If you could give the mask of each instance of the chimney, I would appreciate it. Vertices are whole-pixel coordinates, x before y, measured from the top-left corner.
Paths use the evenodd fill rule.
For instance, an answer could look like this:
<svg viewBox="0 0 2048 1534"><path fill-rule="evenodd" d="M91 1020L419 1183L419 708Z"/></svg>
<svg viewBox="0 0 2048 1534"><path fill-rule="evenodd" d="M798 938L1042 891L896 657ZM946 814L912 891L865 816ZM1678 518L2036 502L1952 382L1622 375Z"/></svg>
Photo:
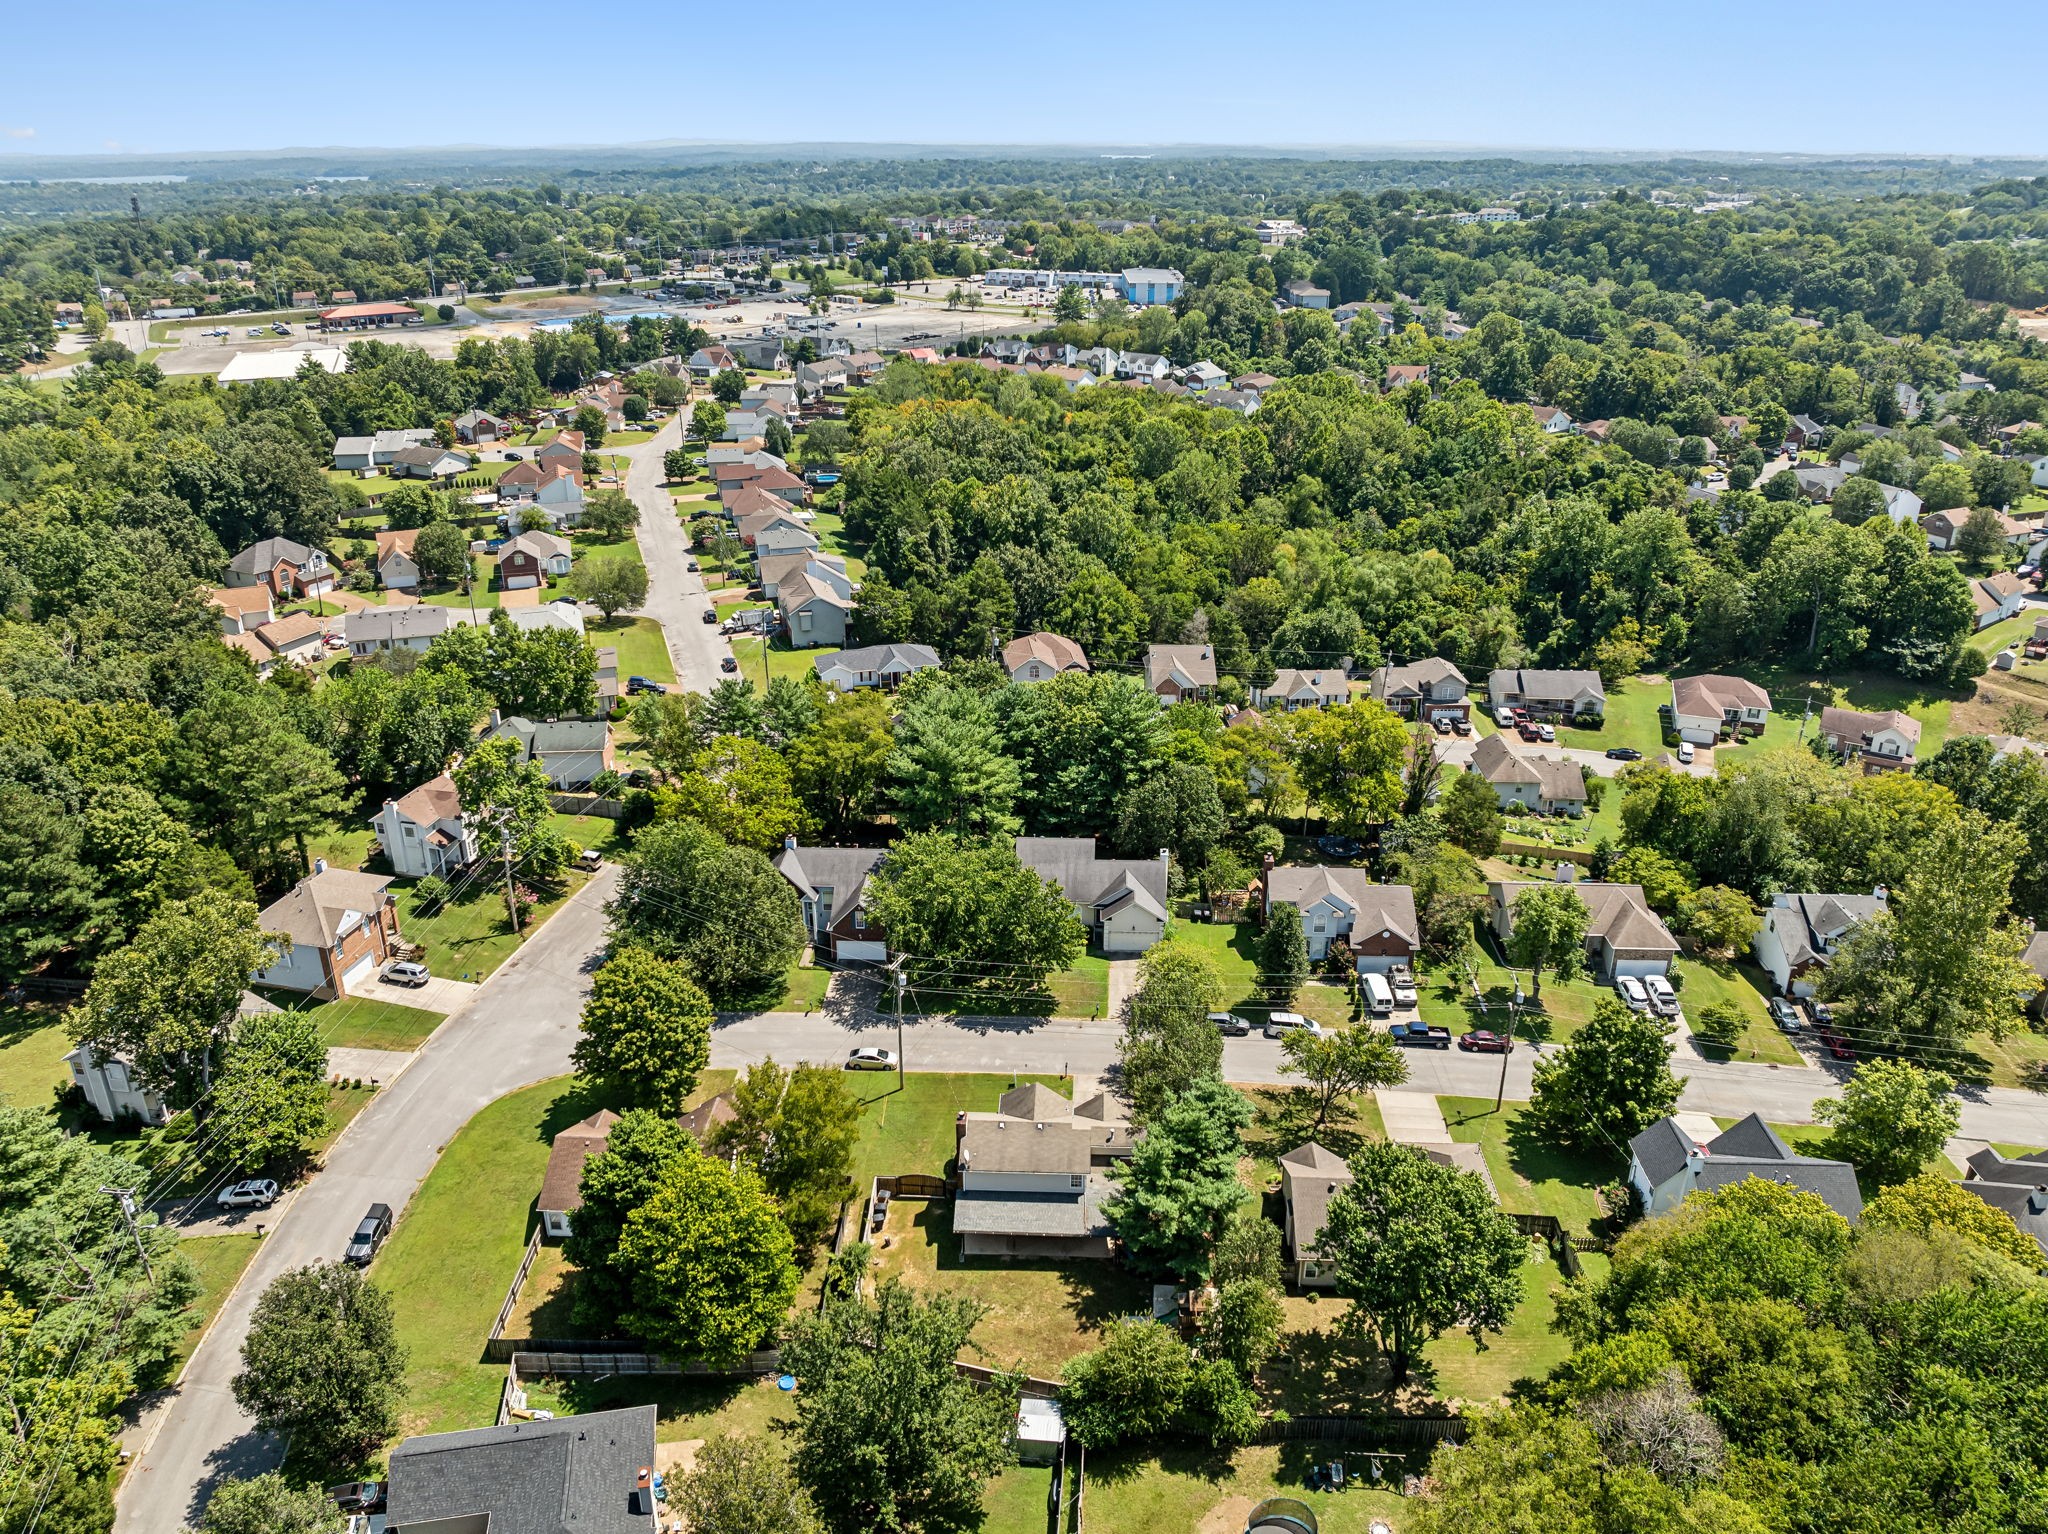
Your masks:
<svg viewBox="0 0 2048 1534"><path fill-rule="evenodd" d="M1260 883L1260 916L1262 922L1270 915L1270 886L1275 864L1274 855L1269 852L1262 856Z"/></svg>
<svg viewBox="0 0 2048 1534"><path fill-rule="evenodd" d="M490 710L489 717L489 726L494 729L500 725L502 721L502 714L500 709L495 707Z"/></svg>
<svg viewBox="0 0 2048 1534"><path fill-rule="evenodd" d="M795 851L798 845L796 837L793 833L786 833L783 839L784 850Z"/></svg>
<svg viewBox="0 0 2048 1534"><path fill-rule="evenodd" d="M1886 886L1880 885L1873 888L1873 898L1882 906L1888 906L1889 892Z"/></svg>
<svg viewBox="0 0 2048 1534"><path fill-rule="evenodd" d="M313 873L317 875L325 873L328 869L328 864L326 859L323 857L314 859Z"/></svg>

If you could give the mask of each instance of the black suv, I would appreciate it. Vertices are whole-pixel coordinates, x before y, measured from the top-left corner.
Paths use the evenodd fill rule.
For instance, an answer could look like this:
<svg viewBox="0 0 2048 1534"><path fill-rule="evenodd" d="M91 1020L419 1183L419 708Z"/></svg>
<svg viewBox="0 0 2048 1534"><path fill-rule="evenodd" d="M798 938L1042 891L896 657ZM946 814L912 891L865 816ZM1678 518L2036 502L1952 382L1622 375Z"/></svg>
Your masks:
<svg viewBox="0 0 2048 1534"><path fill-rule="evenodd" d="M387 1204L373 1203L356 1229L345 1252L345 1261L359 1267L369 1265L392 1228L392 1212Z"/></svg>

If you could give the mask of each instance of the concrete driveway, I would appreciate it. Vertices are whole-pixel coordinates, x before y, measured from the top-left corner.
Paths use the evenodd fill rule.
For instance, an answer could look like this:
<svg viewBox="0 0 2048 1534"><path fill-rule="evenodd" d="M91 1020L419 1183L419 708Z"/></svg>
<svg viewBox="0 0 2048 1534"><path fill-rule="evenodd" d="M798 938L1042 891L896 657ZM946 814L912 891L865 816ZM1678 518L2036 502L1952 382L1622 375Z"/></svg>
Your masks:
<svg viewBox="0 0 2048 1534"><path fill-rule="evenodd" d="M448 1015L459 1012L475 1000L481 986L477 983L434 976L418 987L394 983L380 976L368 987L358 994L365 998Z"/></svg>

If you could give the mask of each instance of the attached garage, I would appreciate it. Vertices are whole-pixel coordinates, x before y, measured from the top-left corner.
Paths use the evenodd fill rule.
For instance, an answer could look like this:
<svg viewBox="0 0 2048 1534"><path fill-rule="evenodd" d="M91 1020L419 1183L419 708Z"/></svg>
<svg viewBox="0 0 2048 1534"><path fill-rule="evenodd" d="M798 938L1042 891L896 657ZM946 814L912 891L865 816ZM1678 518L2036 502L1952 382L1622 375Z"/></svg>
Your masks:
<svg viewBox="0 0 2048 1534"><path fill-rule="evenodd" d="M377 968L377 959L374 953L363 955L343 973L341 989L345 993L352 993L361 985L368 981Z"/></svg>
<svg viewBox="0 0 2048 1534"><path fill-rule="evenodd" d="M841 939L836 943L836 955L839 962L849 964L881 964L887 962L887 950L884 942L868 940L860 941Z"/></svg>

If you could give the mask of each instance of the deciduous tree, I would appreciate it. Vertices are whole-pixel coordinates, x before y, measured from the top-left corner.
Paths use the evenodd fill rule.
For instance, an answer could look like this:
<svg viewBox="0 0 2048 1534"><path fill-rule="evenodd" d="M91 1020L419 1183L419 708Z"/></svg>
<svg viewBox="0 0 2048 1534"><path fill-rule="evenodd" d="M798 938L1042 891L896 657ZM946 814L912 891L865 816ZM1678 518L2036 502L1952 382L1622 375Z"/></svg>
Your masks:
<svg viewBox="0 0 2048 1534"><path fill-rule="evenodd" d="M621 557L589 557L575 565L565 583L568 593L576 599L596 606L607 623L619 612L639 608L645 604L649 588L647 568L637 560Z"/></svg>
<svg viewBox="0 0 2048 1534"><path fill-rule="evenodd" d="M1505 825L1496 792L1478 773L1461 772L1452 777L1442 795L1439 807L1445 834L1453 843L1476 857L1492 857L1498 850Z"/></svg>
<svg viewBox="0 0 2048 1534"><path fill-rule="evenodd" d="M1830 1154L1853 1164L1864 1177L1883 1185L1903 1182L1919 1175L1936 1159L1961 1122L1952 1077L1899 1060L1876 1058L1860 1062L1839 1098L1822 1098L1814 1103L1814 1119L1831 1127Z"/></svg>
<svg viewBox="0 0 2048 1534"><path fill-rule="evenodd" d="M1591 1020L1560 1049L1536 1061L1529 1116L1538 1130L1557 1143L1609 1155L1649 1124L1673 1111L1684 1085L1668 1065L1673 1025L1648 1014L1635 1012L1610 995L1597 1001Z"/></svg>
<svg viewBox="0 0 2048 1534"><path fill-rule="evenodd" d="M1310 711L1294 729L1294 763L1303 791L1323 806L1337 826L1354 835L1391 818L1401 805L1408 738L1401 720L1375 699Z"/></svg>
<svg viewBox="0 0 2048 1534"><path fill-rule="evenodd" d="M744 1355L780 1326L798 1284L791 1237L756 1172L690 1151L665 1165L648 1199L627 1217L619 1242L616 1268L630 1276L630 1302L622 1324L670 1355L726 1362Z"/></svg>
<svg viewBox="0 0 2048 1534"><path fill-rule="evenodd" d="M1340 1099L1352 1093L1395 1086L1407 1080L1407 1061L1388 1036L1363 1026L1317 1035L1305 1029L1288 1029L1282 1040L1283 1069L1304 1079L1315 1108L1314 1128L1320 1129L1340 1107Z"/></svg>
<svg viewBox="0 0 2048 1534"><path fill-rule="evenodd" d="M274 1471L253 1478L227 1480L212 1491L199 1524L200 1534L343 1534L347 1522L332 1499L316 1487L297 1485Z"/></svg>
<svg viewBox="0 0 2048 1534"><path fill-rule="evenodd" d="M576 1069L616 1100L670 1113L680 1113L709 1059L709 1034L714 1015L709 1000L680 964L665 960L638 946L619 946L598 971L581 1015L581 1035L571 1055Z"/></svg>
<svg viewBox="0 0 2048 1534"><path fill-rule="evenodd" d="M253 1170L275 1158L301 1154L324 1132L327 1114L327 1046L317 1026L302 1012L258 1013L241 1021L226 1046L206 1131L217 1143L223 1163Z"/></svg>
<svg viewBox="0 0 2048 1534"><path fill-rule="evenodd" d="M804 1062L785 1070L770 1058L751 1067L730 1092L735 1117L714 1128L708 1147L720 1154L735 1154L759 1171L770 1193L776 1198L803 1260L824 1238L841 1203L853 1192L850 1176L863 1106L846 1086L843 1071Z"/></svg>
<svg viewBox="0 0 2048 1534"><path fill-rule="evenodd" d="M891 948L907 956L905 966L912 984L955 990L990 989L1021 995L1042 988L1049 976L1072 965L1084 948L1084 934L1070 902L1058 887L1022 865L1011 845L965 843L940 832L922 832L902 838L869 881L867 901L872 918L888 933Z"/></svg>
<svg viewBox="0 0 2048 1534"><path fill-rule="evenodd" d="M699 1451L693 1470L671 1483L669 1506L681 1514L692 1534L824 1534L826 1526L811 1495L797 1479L781 1445L769 1439L726 1437L713 1440Z"/></svg>
<svg viewBox="0 0 2048 1534"><path fill-rule="evenodd" d="M1569 980L1579 974L1585 963L1584 938L1591 913L1582 898L1567 885L1537 884L1517 892L1510 907L1512 925L1507 947L1509 960L1532 971L1534 997L1540 1002L1543 973L1547 969L1559 980Z"/></svg>
<svg viewBox="0 0 2048 1534"><path fill-rule="evenodd" d="M742 998L780 980L805 945L800 903L794 890L763 854L751 848L733 848L699 822L676 819L643 828L607 911L615 936L684 963L714 1000Z"/></svg>
<svg viewBox="0 0 2048 1534"><path fill-rule="evenodd" d="M1142 959L1138 984L1130 999L1120 1049L1124 1090L1140 1120L1149 1121L1169 1100L1190 1088L1196 1081L1220 1075L1223 1036L1208 1015L1223 999L1223 985L1215 964L1203 951L1186 943L1168 942L1155 945Z"/></svg>
<svg viewBox="0 0 2048 1534"><path fill-rule="evenodd" d="M1138 1142L1131 1159L1111 1169L1118 1186L1103 1211L1124 1245L1128 1258L1138 1269L1192 1282L1206 1277L1214 1248L1233 1212L1249 1197L1235 1172L1243 1151L1242 1132L1253 1112L1243 1097L1218 1079L1208 1077L1168 1103Z"/></svg>
<svg viewBox="0 0 2048 1534"><path fill-rule="evenodd" d="M689 1134L670 1113L630 1108L616 1120L601 1152L584 1163L579 1186L579 1201L562 1251L579 1272L572 1307L579 1323L605 1333L616 1330L629 1302L631 1275L618 1265L618 1242L629 1216L652 1196L669 1166L683 1156L695 1153Z"/></svg>
<svg viewBox="0 0 2048 1534"><path fill-rule="evenodd" d="M294 1269L277 1278L257 1301L242 1352L242 1369L231 1382L235 1399L263 1431L290 1438L296 1451L316 1461L353 1464L396 1434L409 1354L397 1337L390 1298L355 1269L337 1262Z"/></svg>
<svg viewBox="0 0 2048 1534"><path fill-rule="evenodd" d="M1885 1187L1864 1206L1861 1223L1865 1230L1882 1229L1921 1234L1936 1230L1949 1231L2014 1261L2030 1271L2039 1271L2045 1264L2040 1244L2019 1230L2011 1215L1981 1199L1961 1184L1937 1173L1923 1172Z"/></svg>

